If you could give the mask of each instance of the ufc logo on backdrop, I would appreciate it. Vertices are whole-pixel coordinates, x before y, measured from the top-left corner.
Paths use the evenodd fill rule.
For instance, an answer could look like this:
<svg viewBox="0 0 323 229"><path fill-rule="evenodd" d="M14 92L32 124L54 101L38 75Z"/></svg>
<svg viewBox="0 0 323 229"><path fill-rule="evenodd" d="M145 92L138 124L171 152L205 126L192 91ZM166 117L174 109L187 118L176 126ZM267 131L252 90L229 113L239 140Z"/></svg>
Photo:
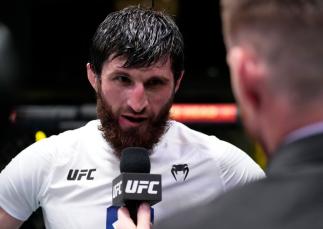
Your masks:
<svg viewBox="0 0 323 229"><path fill-rule="evenodd" d="M80 169L82 170L76 169L70 169L67 178L67 180L79 180L83 179L90 180L94 180L93 172L97 171L95 170L97 169Z"/></svg>
<svg viewBox="0 0 323 229"><path fill-rule="evenodd" d="M154 186L157 185L161 184L160 183L159 181L149 181L139 180L141 181L135 180L128 180L126 186L125 192L128 193L137 193L139 194L143 192L143 190L147 190L147 193L150 194L158 194L157 190L154 190Z"/></svg>

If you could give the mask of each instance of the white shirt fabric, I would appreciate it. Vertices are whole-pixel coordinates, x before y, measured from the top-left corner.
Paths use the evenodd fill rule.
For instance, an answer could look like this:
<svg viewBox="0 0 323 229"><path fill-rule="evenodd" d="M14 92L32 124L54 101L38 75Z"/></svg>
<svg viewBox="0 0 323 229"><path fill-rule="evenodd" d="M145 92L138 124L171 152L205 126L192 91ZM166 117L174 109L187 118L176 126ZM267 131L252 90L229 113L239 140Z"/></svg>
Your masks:
<svg viewBox="0 0 323 229"><path fill-rule="evenodd" d="M12 216L20 220L26 220L38 207L42 208L46 228L53 229L104 229L106 224L106 209L111 206L112 196L112 180L120 174L119 166L120 162L98 129L99 121L95 120L78 129L67 131L40 141L30 146L17 155L0 174L0 207ZM264 177L264 173L260 168L246 153L229 143L193 130L175 121L170 121L170 126L168 130L155 147L153 153L150 157L152 174L162 174L162 201L153 206L155 210L155 221L196 205L205 203L232 187ZM187 164L189 171L185 180L183 171L178 171L175 179L172 173L172 166Z"/></svg>

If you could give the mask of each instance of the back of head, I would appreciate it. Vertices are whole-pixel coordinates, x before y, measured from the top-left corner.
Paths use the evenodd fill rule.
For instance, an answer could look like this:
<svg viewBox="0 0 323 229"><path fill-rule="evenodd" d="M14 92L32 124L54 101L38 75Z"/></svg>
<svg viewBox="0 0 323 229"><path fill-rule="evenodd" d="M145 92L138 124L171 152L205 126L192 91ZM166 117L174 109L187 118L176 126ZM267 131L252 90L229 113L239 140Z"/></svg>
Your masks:
<svg viewBox="0 0 323 229"><path fill-rule="evenodd" d="M110 13L99 26L93 38L90 56L90 62L95 73L100 76L103 64L108 58L121 56L125 56L127 60L124 67L147 67L161 60L165 60L170 57L173 73L176 80L184 67L183 41L181 33L171 17L162 12L156 11L151 9L147 9L137 6L132 6L116 12Z"/></svg>
<svg viewBox="0 0 323 229"><path fill-rule="evenodd" d="M322 62L323 58L323 0L221 0L223 25L226 44L228 48L237 45L251 47L267 64L270 70L271 86L277 92L294 102L295 106L299 105L301 106L309 102L319 102L323 97L323 66Z"/></svg>

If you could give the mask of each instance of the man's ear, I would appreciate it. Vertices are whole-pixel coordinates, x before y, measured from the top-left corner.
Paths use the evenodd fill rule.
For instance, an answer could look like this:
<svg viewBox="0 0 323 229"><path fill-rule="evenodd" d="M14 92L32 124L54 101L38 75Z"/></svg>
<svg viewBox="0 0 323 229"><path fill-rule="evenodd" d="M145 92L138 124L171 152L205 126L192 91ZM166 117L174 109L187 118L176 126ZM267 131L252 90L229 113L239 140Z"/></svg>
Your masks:
<svg viewBox="0 0 323 229"><path fill-rule="evenodd" d="M184 73L184 71L181 71L180 76L176 81L175 84L175 94L177 92L180 86Z"/></svg>
<svg viewBox="0 0 323 229"><path fill-rule="evenodd" d="M264 65L263 63L256 53L251 50L244 47L232 47L228 54L228 63L230 67L231 73L231 81L234 92L236 99L240 102L242 106L247 106L257 112L262 104L262 93L264 89L265 71Z"/></svg>
<svg viewBox="0 0 323 229"><path fill-rule="evenodd" d="M87 69L87 77L90 83L94 89L96 92L97 90L98 84L97 80L98 81L97 75L94 72L90 63L87 63L86 67Z"/></svg>

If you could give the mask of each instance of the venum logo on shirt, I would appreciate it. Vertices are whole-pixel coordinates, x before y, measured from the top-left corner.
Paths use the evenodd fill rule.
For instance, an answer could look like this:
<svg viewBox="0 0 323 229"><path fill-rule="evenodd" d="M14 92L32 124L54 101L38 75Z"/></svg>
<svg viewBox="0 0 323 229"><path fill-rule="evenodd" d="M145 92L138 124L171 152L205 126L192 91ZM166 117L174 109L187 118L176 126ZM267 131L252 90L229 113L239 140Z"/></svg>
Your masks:
<svg viewBox="0 0 323 229"><path fill-rule="evenodd" d="M177 182L180 175L178 174L182 174L183 176L183 181L185 181L187 177L189 172L189 168L188 164L176 164L172 165L172 167L171 172L175 180L176 180Z"/></svg>
<svg viewBox="0 0 323 229"><path fill-rule="evenodd" d="M67 180L79 180L83 179L90 180L94 180L94 178L93 173L97 170L95 169L70 169L67 176Z"/></svg>

